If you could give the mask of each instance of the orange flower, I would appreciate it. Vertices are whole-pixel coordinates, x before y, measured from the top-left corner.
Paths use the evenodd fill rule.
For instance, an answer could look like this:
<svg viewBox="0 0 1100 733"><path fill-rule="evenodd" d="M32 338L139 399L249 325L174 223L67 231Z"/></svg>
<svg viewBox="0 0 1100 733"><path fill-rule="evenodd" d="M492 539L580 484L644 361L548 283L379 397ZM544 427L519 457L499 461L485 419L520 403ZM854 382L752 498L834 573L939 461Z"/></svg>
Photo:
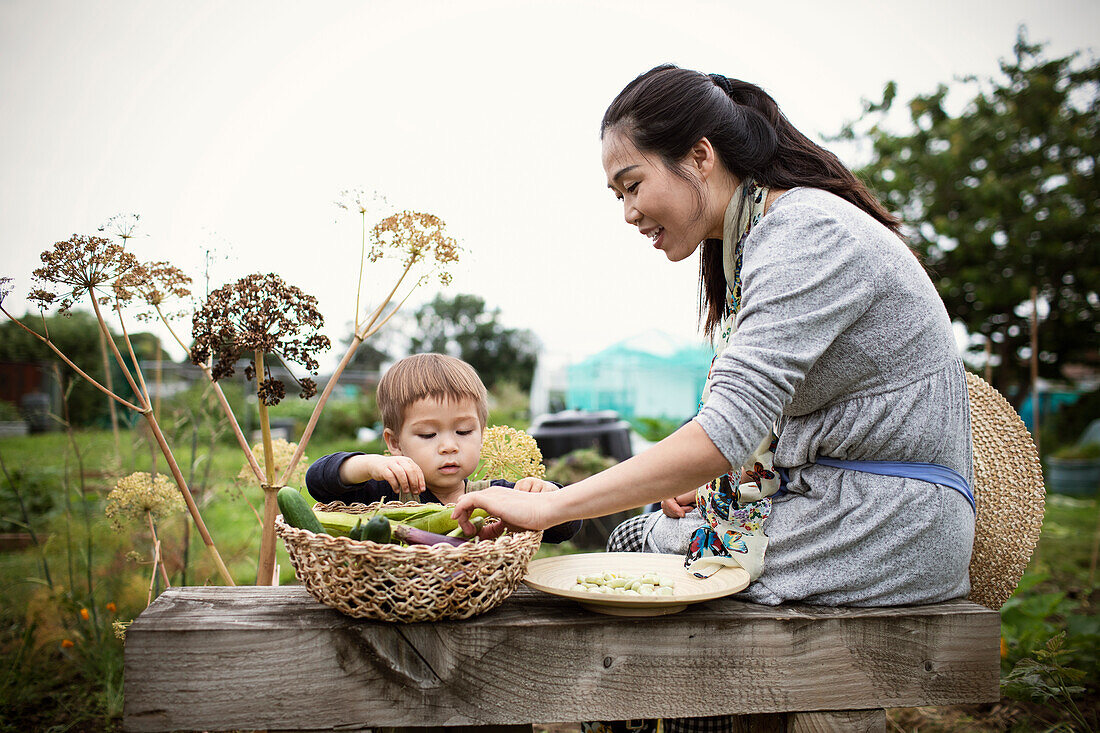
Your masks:
<svg viewBox="0 0 1100 733"><path fill-rule="evenodd" d="M111 613L115 613L117 610L116 604L112 602L108 602L106 605L106 610Z"/></svg>
<svg viewBox="0 0 1100 733"><path fill-rule="evenodd" d="M80 614L81 618L86 621L89 620L90 616L89 611L85 608L80 608Z"/></svg>
<svg viewBox="0 0 1100 733"><path fill-rule="evenodd" d="M74 642L68 639L64 639L61 643L62 648L71 648L75 646Z"/></svg>
<svg viewBox="0 0 1100 733"><path fill-rule="evenodd" d="M1003 659L1008 656L1008 647L1003 635L1000 640L1000 657Z"/></svg>

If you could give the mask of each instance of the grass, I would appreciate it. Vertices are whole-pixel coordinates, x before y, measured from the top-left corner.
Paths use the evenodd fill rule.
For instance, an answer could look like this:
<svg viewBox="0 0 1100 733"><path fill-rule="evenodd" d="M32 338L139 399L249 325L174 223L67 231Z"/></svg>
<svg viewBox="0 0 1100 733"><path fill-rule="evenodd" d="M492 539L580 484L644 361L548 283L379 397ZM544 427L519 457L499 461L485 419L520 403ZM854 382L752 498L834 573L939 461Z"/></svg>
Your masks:
<svg viewBox="0 0 1100 733"><path fill-rule="evenodd" d="M113 623L131 620L145 608L150 578L148 530L138 526L116 533L103 516L103 503L119 471L148 470L152 460L147 444L137 431L124 432L118 461L110 431L81 431L76 437L80 459L63 432L0 439L0 456L9 479L0 475L0 533L26 529L16 492L17 488L40 544L13 551L0 551L0 581L4 588L0 608L0 731L111 731L120 729L122 706L122 642L113 635ZM1006 678L1022 660L1038 660L1039 670L998 703L990 705L890 710L892 729L928 731L1085 730L1073 718L1066 700L1057 696L1059 678L1065 688L1081 687L1071 698L1089 725L1095 727L1100 671L1100 624L1096 615L1097 586L1088 573L1098 514L1098 501L1049 496L1041 541L1018 591L1001 612L1005 645L1002 675ZM254 584L260 527L244 496L258 509L263 501L258 488L233 481L244 461L236 446L218 443L213 451L205 450L207 435L199 435L194 456L185 432L172 443L185 474L191 472L203 516L233 577L240 584ZM188 518L182 513L159 526L172 584L221 584L196 532L186 532ZM358 447L352 440L311 441L309 457ZM1048 642L1062 632L1068 653L1052 661L1042 656ZM293 569L280 543L278 559L281 584L294 583ZM573 551L569 544L542 548L539 557ZM1060 668L1081 670L1080 681L1056 677ZM143 555L137 563L126 558L133 551Z"/></svg>

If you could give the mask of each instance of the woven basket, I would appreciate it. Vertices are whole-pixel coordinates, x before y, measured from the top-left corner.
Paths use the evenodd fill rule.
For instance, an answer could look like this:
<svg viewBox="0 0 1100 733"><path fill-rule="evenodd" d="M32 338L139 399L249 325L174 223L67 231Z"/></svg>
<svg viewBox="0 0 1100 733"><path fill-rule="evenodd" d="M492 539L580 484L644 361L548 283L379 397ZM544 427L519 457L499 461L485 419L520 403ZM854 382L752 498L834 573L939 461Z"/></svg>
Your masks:
<svg viewBox="0 0 1100 733"><path fill-rule="evenodd" d="M276 519L276 532L283 539L299 579L317 600L350 616L387 621L412 622L468 618L494 608L512 593L525 575L528 563L540 546L542 532L525 531L506 534L494 540L477 540L457 547L443 544L430 546L383 544L315 533L289 526L280 514ZM395 507L408 506L399 502L348 505L335 502L314 506L318 510L365 514L382 506Z"/></svg>

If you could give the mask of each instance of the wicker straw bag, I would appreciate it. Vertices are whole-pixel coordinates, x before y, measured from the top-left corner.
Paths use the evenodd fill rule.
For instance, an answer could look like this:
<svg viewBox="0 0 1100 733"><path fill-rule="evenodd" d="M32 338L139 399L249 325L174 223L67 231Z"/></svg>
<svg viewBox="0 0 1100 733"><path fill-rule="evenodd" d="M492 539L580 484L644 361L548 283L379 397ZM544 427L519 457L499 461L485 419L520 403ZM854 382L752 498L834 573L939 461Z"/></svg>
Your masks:
<svg viewBox="0 0 1100 733"><path fill-rule="evenodd" d="M970 566L971 600L995 610L1000 608L1014 591L1038 542L1045 506L1045 492L1041 466L1035 445L1018 414L997 390L976 375L968 373L966 379L970 403L974 475L973 491L976 505L975 536Z"/></svg>
<svg viewBox="0 0 1100 733"><path fill-rule="evenodd" d="M506 534L494 540L479 540L456 547L444 544L430 546L383 544L315 533L289 526L280 515L276 520L276 532L284 541L298 578L315 599L350 616L387 621L412 622L467 618L494 608L512 593L525 575L528 563L540 546L542 532L525 531ZM384 504L344 504L335 502L315 506L319 510L366 514ZM388 507L408 506L402 502L384 503Z"/></svg>

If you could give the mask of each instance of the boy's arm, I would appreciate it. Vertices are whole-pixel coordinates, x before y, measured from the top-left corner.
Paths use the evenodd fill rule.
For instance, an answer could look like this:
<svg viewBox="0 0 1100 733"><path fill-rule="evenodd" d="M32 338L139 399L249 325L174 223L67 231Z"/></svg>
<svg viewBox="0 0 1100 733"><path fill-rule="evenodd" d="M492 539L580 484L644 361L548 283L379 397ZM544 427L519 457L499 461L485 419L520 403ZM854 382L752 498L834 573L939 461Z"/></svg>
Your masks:
<svg viewBox="0 0 1100 733"><path fill-rule="evenodd" d="M346 485L356 485L369 481L386 482L395 492L420 494L427 488L422 469L410 458L399 455L395 456L372 454L351 454L339 466L339 480Z"/></svg>
<svg viewBox="0 0 1100 733"><path fill-rule="evenodd" d="M683 506L694 506L696 502L697 491L693 490L675 497L676 502Z"/></svg>
<svg viewBox="0 0 1100 733"><path fill-rule="evenodd" d="M306 475L306 486L311 496L319 502L328 503L333 501L366 503L395 500L396 493L388 482L369 479L356 481L354 467L349 477L344 469L346 463L366 456L360 452L338 452L324 456L311 464Z"/></svg>

